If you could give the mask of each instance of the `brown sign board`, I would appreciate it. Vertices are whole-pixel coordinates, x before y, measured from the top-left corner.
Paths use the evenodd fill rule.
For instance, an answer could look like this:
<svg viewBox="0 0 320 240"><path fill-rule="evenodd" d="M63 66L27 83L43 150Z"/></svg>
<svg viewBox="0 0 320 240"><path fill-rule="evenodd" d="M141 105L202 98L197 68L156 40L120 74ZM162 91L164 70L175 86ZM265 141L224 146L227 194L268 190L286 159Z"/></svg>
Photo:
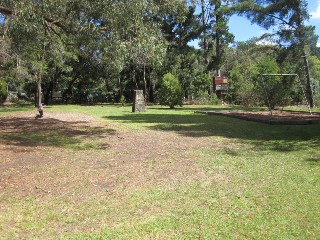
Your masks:
<svg viewBox="0 0 320 240"><path fill-rule="evenodd" d="M224 77L219 76L215 77L215 84L227 84L228 82L228 81L227 77Z"/></svg>
<svg viewBox="0 0 320 240"><path fill-rule="evenodd" d="M216 84L216 91L227 91L228 89L228 84Z"/></svg>

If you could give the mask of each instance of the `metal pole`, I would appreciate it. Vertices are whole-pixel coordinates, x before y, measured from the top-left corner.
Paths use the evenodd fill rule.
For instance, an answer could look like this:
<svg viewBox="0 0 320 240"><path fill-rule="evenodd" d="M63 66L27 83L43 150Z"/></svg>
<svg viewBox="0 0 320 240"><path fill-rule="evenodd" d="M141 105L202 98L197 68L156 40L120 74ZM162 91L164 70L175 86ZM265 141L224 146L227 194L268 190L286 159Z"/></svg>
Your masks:
<svg viewBox="0 0 320 240"><path fill-rule="evenodd" d="M312 114L311 106L310 105L305 91L301 80L298 74L295 75L299 78L298 79L300 84L300 86L303 92L304 98L305 96L305 100L306 102L311 116Z"/></svg>
<svg viewBox="0 0 320 240"><path fill-rule="evenodd" d="M272 110L270 102L267 91L264 80L263 79L263 75L260 75L260 78L264 91L268 104L270 115L271 117L272 115Z"/></svg>

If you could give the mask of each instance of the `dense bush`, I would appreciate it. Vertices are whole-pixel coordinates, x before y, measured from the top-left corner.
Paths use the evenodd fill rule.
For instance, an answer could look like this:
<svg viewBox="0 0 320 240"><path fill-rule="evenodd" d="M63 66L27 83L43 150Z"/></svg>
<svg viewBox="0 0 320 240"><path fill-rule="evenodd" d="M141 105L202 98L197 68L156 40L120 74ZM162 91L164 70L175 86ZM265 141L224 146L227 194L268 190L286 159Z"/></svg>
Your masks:
<svg viewBox="0 0 320 240"><path fill-rule="evenodd" d="M0 81L0 102L4 102L6 100L7 96L6 84L5 83Z"/></svg>
<svg viewBox="0 0 320 240"><path fill-rule="evenodd" d="M216 94L210 95L211 94L207 94L207 98L206 99L203 103L203 104L210 105L221 105L222 103L221 99L218 98Z"/></svg>
<svg viewBox="0 0 320 240"><path fill-rule="evenodd" d="M227 96L227 101L231 103L244 105L248 106L253 105L259 105L261 100L260 92L257 91L258 87L257 84L258 84L257 80L258 72L257 67L253 64L244 62L236 66L231 70L229 78L229 87Z"/></svg>
<svg viewBox="0 0 320 240"><path fill-rule="evenodd" d="M281 70L275 59L269 56L264 56L254 62L244 62L236 66L230 71L229 80L229 88L227 98L228 101L232 103L250 106L251 105L269 105L270 102L271 108L300 103L300 98L303 96L296 76L265 76L261 77L261 74L277 74L283 71L286 72L286 70ZM269 103L266 98L266 92L268 96Z"/></svg>
<svg viewBox="0 0 320 240"><path fill-rule="evenodd" d="M193 94L195 98L203 98L203 96L207 96L210 91L210 87L212 80L212 78L207 74L203 73L195 77L192 82L192 94Z"/></svg>
<svg viewBox="0 0 320 240"><path fill-rule="evenodd" d="M183 92L180 84L178 79L174 77L171 73L166 73L162 79L160 88L158 94L158 98L161 105L169 106L170 108L174 108L174 106L178 105L182 106L183 102Z"/></svg>
<svg viewBox="0 0 320 240"><path fill-rule="evenodd" d="M282 78L278 76L266 76L262 78L264 90L263 88L261 92L260 93L261 95L265 95L264 89L265 89L269 99L269 103L273 109L278 103L280 103L282 96L285 92L285 90L282 85ZM257 65L257 70L259 75L262 74L278 74L280 70L280 69L275 60L269 56L265 56L258 61L256 65ZM266 99L265 100L265 105L269 105Z"/></svg>

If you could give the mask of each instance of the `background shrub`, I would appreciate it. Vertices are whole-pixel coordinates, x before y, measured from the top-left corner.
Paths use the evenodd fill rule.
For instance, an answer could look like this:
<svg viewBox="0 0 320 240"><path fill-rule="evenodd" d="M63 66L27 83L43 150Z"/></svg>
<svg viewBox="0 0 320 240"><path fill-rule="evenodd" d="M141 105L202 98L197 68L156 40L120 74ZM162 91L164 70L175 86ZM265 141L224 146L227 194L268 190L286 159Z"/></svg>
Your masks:
<svg viewBox="0 0 320 240"><path fill-rule="evenodd" d="M6 100L7 96L6 83L0 81L0 102L4 102Z"/></svg>
<svg viewBox="0 0 320 240"><path fill-rule="evenodd" d="M158 93L158 98L161 105L169 106L170 108L174 108L174 106L178 105L182 106L183 102L183 92L180 84L178 79L174 77L171 73L168 73L163 76L161 83L160 89Z"/></svg>

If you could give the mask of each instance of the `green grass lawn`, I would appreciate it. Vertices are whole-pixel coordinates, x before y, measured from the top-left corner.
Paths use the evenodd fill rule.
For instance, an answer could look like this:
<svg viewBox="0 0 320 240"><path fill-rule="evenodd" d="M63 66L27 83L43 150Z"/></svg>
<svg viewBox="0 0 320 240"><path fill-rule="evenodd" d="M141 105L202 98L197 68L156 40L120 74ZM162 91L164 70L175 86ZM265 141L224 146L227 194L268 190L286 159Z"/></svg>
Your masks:
<svg viewBox="0 0 320 240"><path fill-rule="evenodd" d="M0 104L0 116L3 116L14 113L15 112L24 112L24 111L36 109L33 105L29 104L31 105L15 105L1 106Z"/></svg>
<svg viewBox="0 0 320 240"><path fill-rule="evenodd" d="M0 205L9 206L5 209L0 207L0 237L15 239L22 232L26 238L73 239L320 239L320 125L291 126L279 125L270 125L219 116L195 114L194 111L200 109L219 109L223 107L201 106L188 106L172 110L164 107L150 105L145 113L132 113L130 106L125 107L110 105L84 106L72 105L47 106L44 112L52 111L85 113L96 117L100 120L110 122L119 128L129 132L142 131L161 131L165 134L173 133L196 140L210 141L212 146L184 152L184 156L190 159L202 173L195 179L185 178L177 179L175 184L153 185L145 187L140 187L108 197L98 196L94 193L84 201L78 202L74 199L50 198L50 194L38 200L32 196L17 199L13 193L7 193L5 189L0 189ZM31 110L28 108L0 107L0 118L9 112ZM18 223L10 229L3 229L18 216ZM58 232L61 225L70 225L70 231ZM65 144L56 146L64 152ZM79 183L79 188L85 188L85 183ZM93 150L85 148L88 154ZM85 223L88 228L80 228Z"/></svg>

